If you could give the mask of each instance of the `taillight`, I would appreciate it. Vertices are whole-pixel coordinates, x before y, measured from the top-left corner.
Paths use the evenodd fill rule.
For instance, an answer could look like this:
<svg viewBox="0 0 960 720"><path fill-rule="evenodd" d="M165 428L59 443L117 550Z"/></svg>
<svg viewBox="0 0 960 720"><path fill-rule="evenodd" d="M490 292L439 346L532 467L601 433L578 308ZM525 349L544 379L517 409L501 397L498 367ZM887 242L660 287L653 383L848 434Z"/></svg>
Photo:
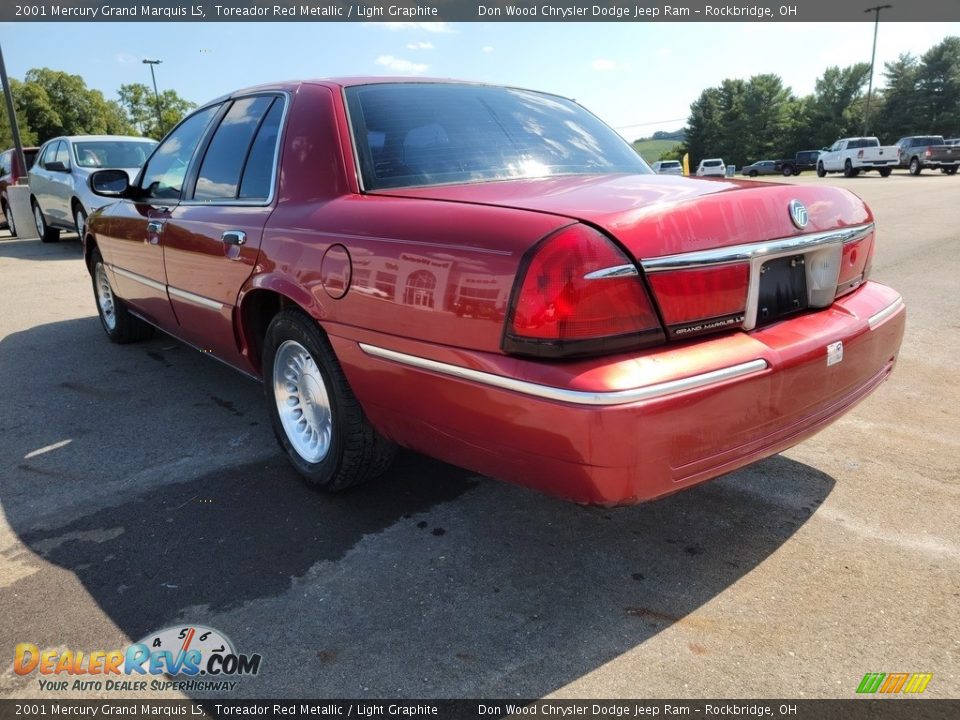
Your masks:
<svg viewBox="0 0 960 720"><path fill-rule="evenodd" d="M635 265L610 239L589 227L577 224L561 230L539 243L524 259L513 294L502 343L504 352L557 358L601 354L636 348L663 342L664 334Z"/></svg>
<svg viewBox="0 0 960 720"><path fill-rule="evenodd" d="M670 335L676 337L692 334L726 329L743 323L749 280L750 269L748 263L725 265L651 273L648 280Z"/></svg>
<svg viewBox="0 0 960 720"><path fill-rule="evenodd" d="M857 158L861 160L864 156L864 150L862 149L860 149L857 154Z"/></svg>
<svg viewBox="0 0 960 720"><path fill-rule="evenodd" d="M867 280L871 269L874 246L874 235L871 234L861 240L843 245L842 253L836 293L837 297L853 290Z"/></svg>
<svg viewBox="0 0 960 720"><path fill-rule="evenodd" d="M924 156L928 158L931 157L932 153L931 149L930 148L926 148L924 152Z"/></svg>

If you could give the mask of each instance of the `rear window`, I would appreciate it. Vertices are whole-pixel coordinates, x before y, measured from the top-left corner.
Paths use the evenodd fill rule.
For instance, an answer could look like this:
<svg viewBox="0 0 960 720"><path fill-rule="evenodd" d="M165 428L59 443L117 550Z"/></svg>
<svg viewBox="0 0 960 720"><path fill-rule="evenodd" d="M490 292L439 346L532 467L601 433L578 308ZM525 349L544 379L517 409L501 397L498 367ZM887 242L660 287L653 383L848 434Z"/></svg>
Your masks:
<svg viewBox="0 0 960 720"><path fill-rule="evenodd" d="M703 167L718 167L722 165L722 160L707 160L703 162Z"/></svg>
<svg viewBox="0 0 960 720"><path fill-rule="evenodd" d="M670 168L670 169L675 168L680 168L680 161L663 161L660 165L661 169Z"/></svg>
<svg viewBox="0 0 960 720"><path fill-rule="evenodd" d="M555 96L500 87L428 83L390 84L348 87L346 95L365 188L369 190L413 186L577 174L650 173L648 166L619 135L577 104Z"/></svg>

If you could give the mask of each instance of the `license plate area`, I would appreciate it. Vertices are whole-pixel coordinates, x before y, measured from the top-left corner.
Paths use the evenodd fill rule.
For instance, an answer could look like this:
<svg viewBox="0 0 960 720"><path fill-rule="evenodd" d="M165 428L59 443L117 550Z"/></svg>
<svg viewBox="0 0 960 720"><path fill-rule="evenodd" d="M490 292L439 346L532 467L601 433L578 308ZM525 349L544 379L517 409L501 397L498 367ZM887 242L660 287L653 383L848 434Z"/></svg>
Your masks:
<svg viewBox="0 0 960 720"><path fill-rule="evenodd" d="M783 317L805 310L808 306L808 299L805 260L803 255L794 255L770 260L762 264L760 270L759 289L756 322L757 327L769 324Z"/></svg>

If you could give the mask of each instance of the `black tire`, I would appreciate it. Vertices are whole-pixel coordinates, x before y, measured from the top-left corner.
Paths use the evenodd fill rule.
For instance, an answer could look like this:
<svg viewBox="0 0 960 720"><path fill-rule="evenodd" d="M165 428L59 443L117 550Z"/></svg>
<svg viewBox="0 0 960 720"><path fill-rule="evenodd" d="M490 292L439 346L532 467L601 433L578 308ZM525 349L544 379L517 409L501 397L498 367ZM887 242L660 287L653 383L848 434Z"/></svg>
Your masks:
<svg viewBox="0 0 960 720"><path fill-rule="evenodd" d="M798 176L801 174L801 170L798 168L794 168L792 174L794 176Z"/></svg>
<svg viewBox="0 0 960 720"><path fill-rule="evenodd" d="M843 175L848 178L855 177L858 173L858 171L855 171L849 158L844 163Z"/></svg>
<svg viewBox="0 0 960 720"><path fill-rule="evenodd" d="M12 237L16 237L17 233L16 232L15 222L11 211L6 202L2 202L2 210L4 218L11 236Z"/></svg>
<svg viewBox="0 0 960 720"><path fill-rule="evenodd" d="M789 177L795 174L797 174L792 167L788 166L784 166L782 169L782 175L785 177Z"/></svg>
<svg viewBox="0 0 960 720"><path fill-rule="evenodd" d="M890 176L892 172L892 169L888 167L883 167L885 168L880 168L879 171L880 176L885 178Z"/></svg>
<svg viewBox="0 0 960 720"><path fill-rule="evenodd" d="M396 451L396 446L377 432L366 417L348 382L328 340L316 322L301 310L284 310L276 315L268 326L264 342L262 362L265 399L275 435L294 467L309 484L328 492L338 492L376 478L389 468ZM326 450L317 449L317 457L308 457L295 446L296 438L292 442L278 408L278 384L273 375L278 358L286 366L292 352L303 358L302 351L306 351L308 364L300 365L301 376L296 380L288 378L279 390L286 393L285 407L290 407L289 399L294 399L301 418L306 416L299 408L304 396L313 419L303 423L306 429L313 430L316 424L322 427L326 436ZM286 422L297 425L297 420L287 416ZM329 415L319 420L315 414L325 412Z"/></svg>
<svg viewBox="0 0 960 720"><path fill-rule="evenodd" d="M949 167L951 168L946 168L944 169L947 175L954 175L957 173L958 169L957 167Z"/></svg>
<svg viewBox="0 0 960 720"><path fill-rule="evenodd" d="M910 175L917 176L921 174L923 168L922 165L917 157L913 157L910 161L909 166L909 171Z"/></svg>
<svg viewBox="0 0 960 720"><path fill-rule="evenodd" d="M36 199L33 199L31 203L37 233L43 243L51 243L58 242L60 238L60 230L49 226L42 211Z"/></svg>
<svg viewBox="0 0 960 720"><path fill-rule="evenodd" d="M754 178L758 176L758 172L754 170L753 170L749 172L749 176L750 178Z"/></svg>
<svg viewBox="0 0 960 720"><path fill-rule="evenodd" d="M129 312L124 302L114 294L99 250L93 249L90 259L90 269L95 300L101 324L111 342L125 344L149 339L155 332L154 327Z"/></svg>
<svg viewBox="0 0 960 720"><path fill-rule="evenodd" d="M78 201L73 204L73 214L75 231L80 239L83 240L84 231L86 226L87 214L82 205Z"/></svg>
<svg viewBox="0 0 960 720"><path fill-rule="evenodd" d="M823 162L818 162L816 171L818 177L822 178L826 176L826 172L822 163Z"/></svg>

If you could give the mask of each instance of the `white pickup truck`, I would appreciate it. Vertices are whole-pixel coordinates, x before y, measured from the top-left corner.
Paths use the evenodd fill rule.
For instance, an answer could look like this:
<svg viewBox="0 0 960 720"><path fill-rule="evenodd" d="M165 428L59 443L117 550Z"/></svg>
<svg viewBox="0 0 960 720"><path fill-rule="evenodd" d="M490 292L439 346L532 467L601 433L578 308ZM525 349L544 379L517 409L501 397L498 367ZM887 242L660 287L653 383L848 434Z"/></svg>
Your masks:
<svg viewBox="0 0 960 720"><path fill-rule="evenodd" d="M881 146L878 137L855 137L840 139L820 154L817 166L817 173L820 178L829 173L842 172L845 177L856 177L861 171L878 170L882 177L887 177L900 160L897 146Z"/></svg>

